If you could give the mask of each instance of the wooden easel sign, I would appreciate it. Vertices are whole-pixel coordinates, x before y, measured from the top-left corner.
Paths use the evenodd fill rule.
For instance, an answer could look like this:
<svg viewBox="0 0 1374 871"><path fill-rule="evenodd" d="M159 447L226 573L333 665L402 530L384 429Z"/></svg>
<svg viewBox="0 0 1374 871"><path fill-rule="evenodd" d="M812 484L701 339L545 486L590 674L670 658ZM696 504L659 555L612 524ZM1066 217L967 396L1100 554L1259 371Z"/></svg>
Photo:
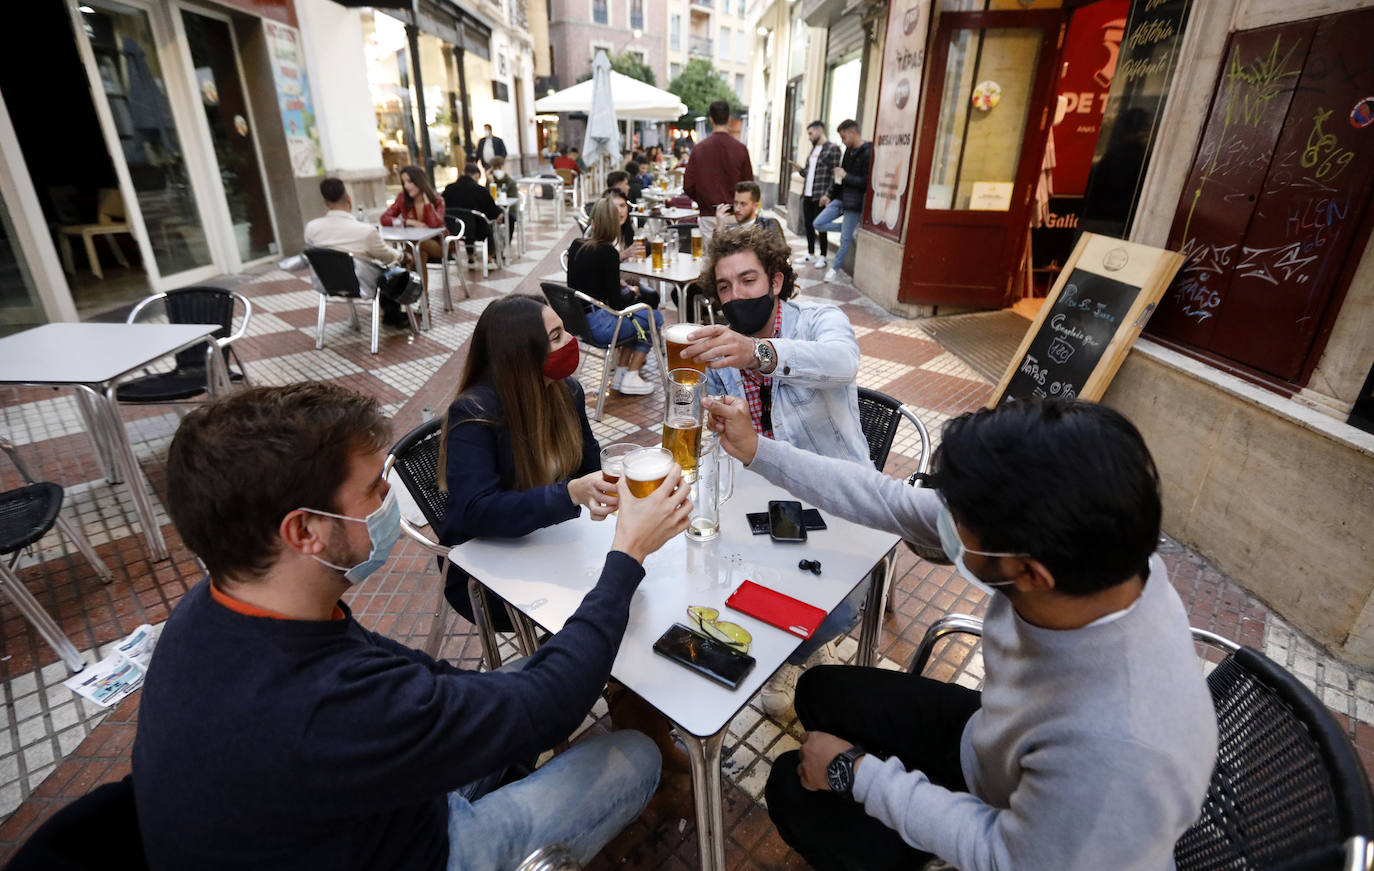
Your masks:
<svg viewBox="0 0 1374 871"><path fill-rule="evenodd" d="M1008 397L1038 397L1099 400L1184 260L1181 254L1091 233L1083 233L1037 317L1027 332L987 407L994 407Z"/></svg>

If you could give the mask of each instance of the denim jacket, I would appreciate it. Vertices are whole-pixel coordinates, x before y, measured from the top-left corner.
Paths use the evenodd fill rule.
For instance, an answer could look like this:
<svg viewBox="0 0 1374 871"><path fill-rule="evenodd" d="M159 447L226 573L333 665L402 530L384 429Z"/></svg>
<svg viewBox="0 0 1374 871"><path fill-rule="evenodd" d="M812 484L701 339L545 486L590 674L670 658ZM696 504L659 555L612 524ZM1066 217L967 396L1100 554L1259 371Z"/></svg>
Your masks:
<svg viewBox="0 0 1374 871"><path fill-rule="evenodd" d="M770 340L778 356L773 373L772 416L774 438L812 453L869 464L868 445L862 431L858 409L856 377L860 361L860 352L855 334L845 314L836 305L783 301L780 337ZM708 369L708 391L745 398L739 369Z"/></svg>

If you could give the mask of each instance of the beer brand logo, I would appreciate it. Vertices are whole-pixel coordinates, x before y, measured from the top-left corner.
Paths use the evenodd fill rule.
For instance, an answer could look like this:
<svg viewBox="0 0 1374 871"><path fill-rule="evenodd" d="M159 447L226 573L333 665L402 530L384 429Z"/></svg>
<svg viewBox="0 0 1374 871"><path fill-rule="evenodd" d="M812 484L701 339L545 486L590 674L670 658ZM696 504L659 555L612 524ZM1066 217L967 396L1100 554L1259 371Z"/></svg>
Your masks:
<svg viewBox="0 0 1374 871"><path fill-rule="evenodd" d="M1115 272L1120 270L1126 266L1129 260L1129 255L1127 251L1124 247L1117 247L1107 252L1103 259L1103 266L1106 270Z"/></svg>
<svg viewBox="0 0 1374 871"><path fill-rule="evenodd" d="M909 101L911 92L910 80L904 77L898 83L895 90L894 100L895 104L898 109L904 109Z"/></svg>
<svg viewBox="0 0 1374 871"><path fill-rule="evenodd" d="M916 27L920 19L920 2L914 3L906 10L903 23L904 34L910 35Z"/></svg>

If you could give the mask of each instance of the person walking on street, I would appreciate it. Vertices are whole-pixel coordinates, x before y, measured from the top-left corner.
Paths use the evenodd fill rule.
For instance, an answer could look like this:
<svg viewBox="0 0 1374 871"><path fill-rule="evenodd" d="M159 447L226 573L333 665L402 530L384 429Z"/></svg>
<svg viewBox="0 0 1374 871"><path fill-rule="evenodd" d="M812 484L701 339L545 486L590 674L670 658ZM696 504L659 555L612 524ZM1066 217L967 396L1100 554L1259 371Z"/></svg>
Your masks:
<svg viewBox="0 0 1374 871"><path fill-rule="evenodd" d="M824 208L813 224L815 230L822 233L839 230L841 234L840 245L831 264L824 277L827 282L834 281L842 267L860 221L872 155L872 144L863 141L857 122L848 118L838 126L840 138L846 147L840 166L834 170L834 181L827 195L820 198L819 204Z"/></svg>
<svg viewBox="0 0 1374 871"><path fill-rule="evenodd" d="M817 119L807 126L807 134L813 146L805 164L792 160L793 167L804 179L802 210L808 250L806 255L797 259L798 265L810 264L818 268L825 268L828 248L828 237L826 233L817 231L814 224L823 207L821 200L829 191L834 181L834 171L840 164L841 156L840 147L828 140L824 123ZM817 237L819 237L819 257L814 260Z"/></svg>
<svg viewBox="0 0 1374 871"><path fill-rule="evenodd" d="M477 143L476 152L479 161L485 170L489 169L493 158L498 156L507 157L507 150L503 140L493 135L493 130L491 124L485 124L484 129L484 137Z"/></svg>
<svg viewBox="0 0 1374 871"><path fill-rule="evenodd" d="M698 221L704 244L708 244L716 228L716 207L720 204L733 204L736 184L742 181L752 181L754 177L751 160L746 146L729 133L730 106L727 101L717 100L710 104L708 115L713 127L713 133L694 148L686 169L683 182L684 193L698 204L700 217Z"/></svg>

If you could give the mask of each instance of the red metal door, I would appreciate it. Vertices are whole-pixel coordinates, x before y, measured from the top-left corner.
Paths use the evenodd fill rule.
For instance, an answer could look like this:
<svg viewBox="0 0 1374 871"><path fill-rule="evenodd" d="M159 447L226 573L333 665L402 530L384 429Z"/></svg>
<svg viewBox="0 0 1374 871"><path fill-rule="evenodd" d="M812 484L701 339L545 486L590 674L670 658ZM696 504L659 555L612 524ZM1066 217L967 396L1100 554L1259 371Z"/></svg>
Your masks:
<svg viewBox="0 0 1374 871"><path fill-rule="evenodd" d="M925 93L931 97L923 112L904 253L899 300L907 303L952 305L973 308L999 308L1009 303L1012 282L1025 246L1029 206L1042 161L1064 19L1061 10L945 13L936 34Z"/></svg>

